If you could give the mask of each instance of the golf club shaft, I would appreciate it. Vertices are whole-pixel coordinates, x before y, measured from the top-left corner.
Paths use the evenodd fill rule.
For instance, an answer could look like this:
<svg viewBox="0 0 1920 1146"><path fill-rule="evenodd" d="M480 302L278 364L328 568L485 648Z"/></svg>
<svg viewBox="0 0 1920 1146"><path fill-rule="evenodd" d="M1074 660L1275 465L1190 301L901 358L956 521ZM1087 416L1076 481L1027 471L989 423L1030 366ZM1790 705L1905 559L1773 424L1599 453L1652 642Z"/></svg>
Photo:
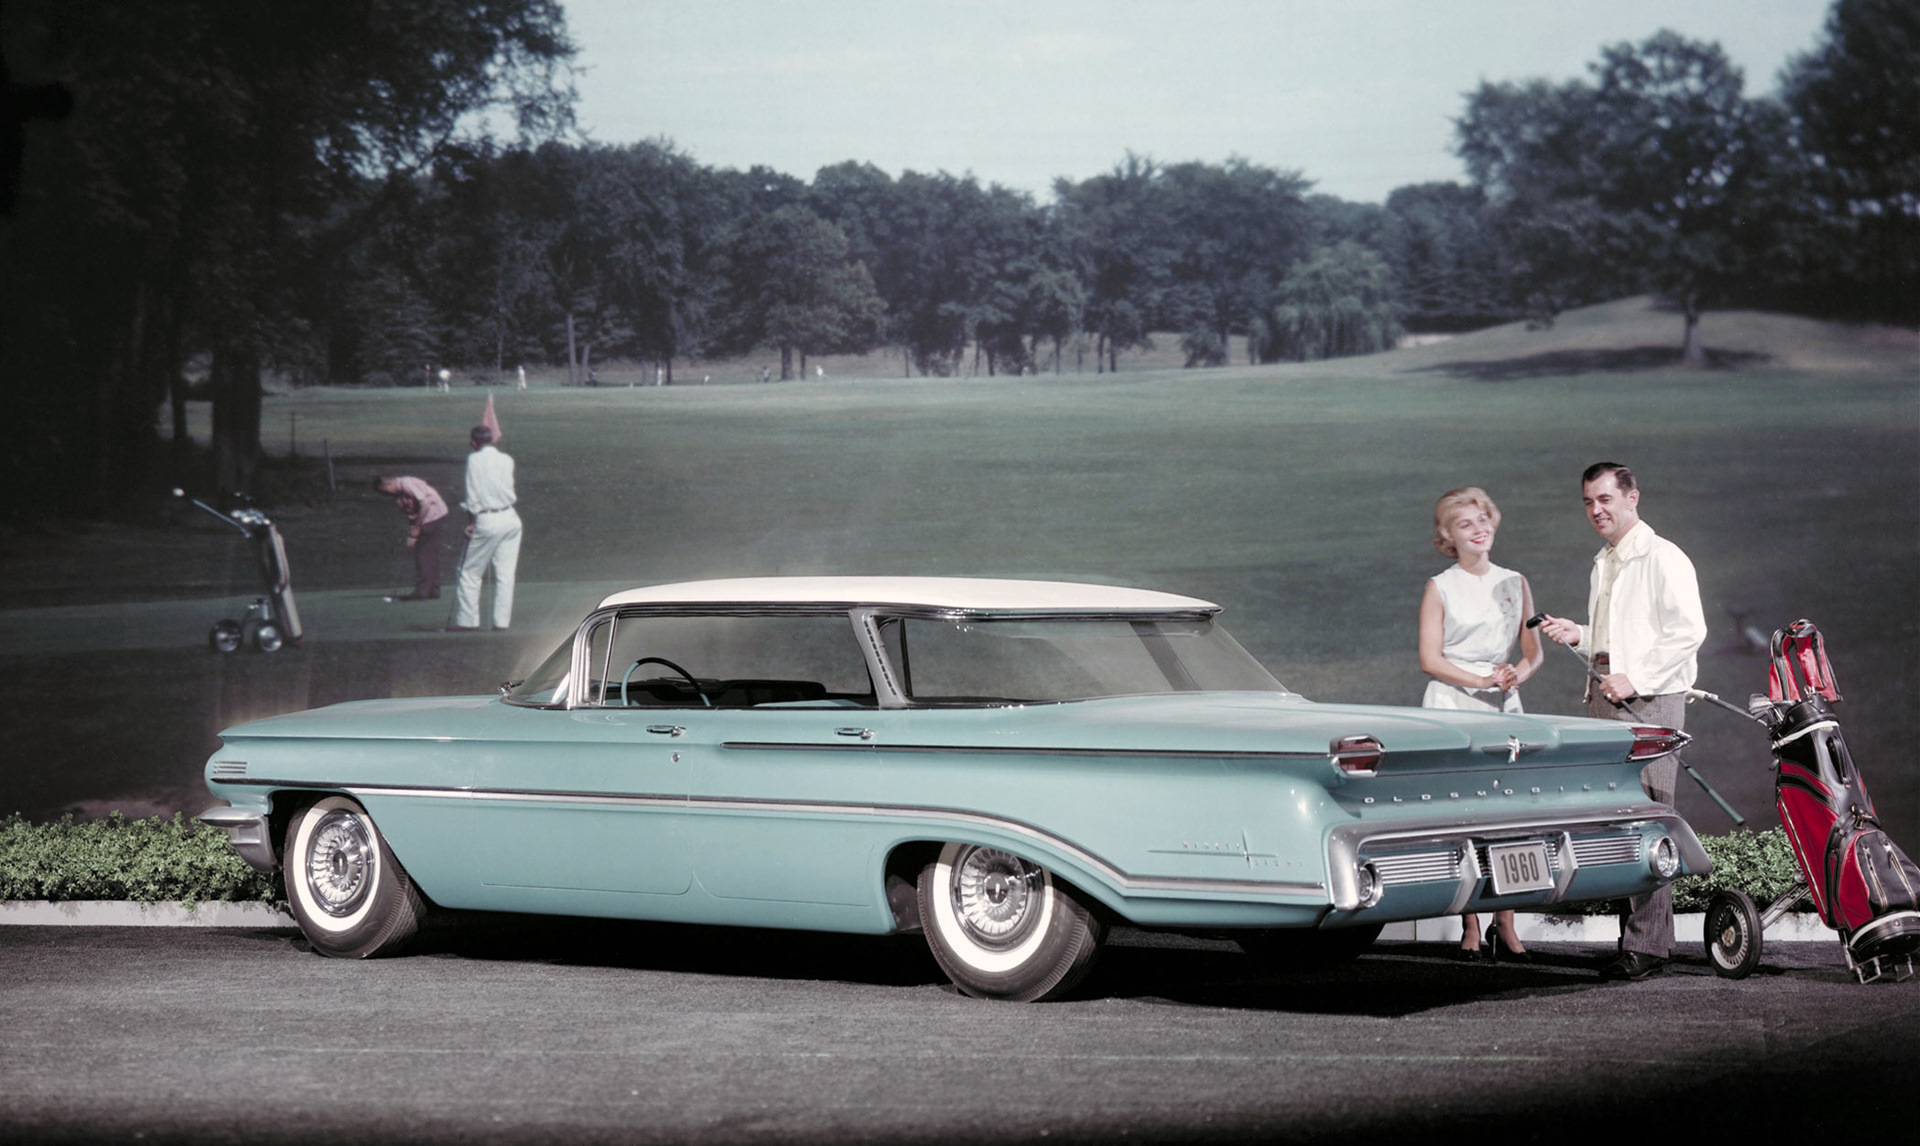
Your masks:
<svg viewBox="0 0 1920 1146"><path fill-rule="evenodd" d="M1679 765L1734 822L1736 827L1745 827L1746 819L1735 810L1679 753L1675 751L1674 758ZM1596 685L1604 683L1604 679L1594 667L1589 658L1570 646L1566 646L1569 653L1577 658L1585 670L1590 681ZM1637 717L1641 715L1628 699L1609 701L1617 708L1622 708ZM1536 628L1547 614L1539 613L1526 622L1527 628ZM1724 707L1733 708L1733 706L1711 695L1702 693Z"/></svg>

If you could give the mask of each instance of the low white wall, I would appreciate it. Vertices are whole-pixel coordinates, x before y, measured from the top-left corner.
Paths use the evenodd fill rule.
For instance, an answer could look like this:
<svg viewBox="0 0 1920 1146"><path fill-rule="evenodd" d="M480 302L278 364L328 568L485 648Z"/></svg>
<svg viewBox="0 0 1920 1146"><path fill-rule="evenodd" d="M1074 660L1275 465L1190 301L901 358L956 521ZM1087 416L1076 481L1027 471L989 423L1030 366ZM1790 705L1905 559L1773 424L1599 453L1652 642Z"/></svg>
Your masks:
<svg viewBox="0 0 1920 1146"><path fill-rule="evenodd" d="M46 926L194 926L271 928L296 926L293 918L284 911L265 903L202 902L188 909L174 902L145 904L123 901L0 901L0 924Z"/></svg>
<svg viewBox="0 0 1920 1146"><path fill-rule="evenodd" d="M1620 936L1618 916L1553 917L1518 913L1515 918L1521 942L1616 943ZM1462 925L1458 916L1388 924L1381 935L1382 940L1458 943L1462 936ZM1838 940L1837 932L1825 926L1814 913L1790 912L1764 931L1766 942ZM1675 916L1675 940L1679 943L1702 943L1704 913L1684 913ZM1479 922L1483 929L1492 922L1490 914L1482 913Z"/></svg>

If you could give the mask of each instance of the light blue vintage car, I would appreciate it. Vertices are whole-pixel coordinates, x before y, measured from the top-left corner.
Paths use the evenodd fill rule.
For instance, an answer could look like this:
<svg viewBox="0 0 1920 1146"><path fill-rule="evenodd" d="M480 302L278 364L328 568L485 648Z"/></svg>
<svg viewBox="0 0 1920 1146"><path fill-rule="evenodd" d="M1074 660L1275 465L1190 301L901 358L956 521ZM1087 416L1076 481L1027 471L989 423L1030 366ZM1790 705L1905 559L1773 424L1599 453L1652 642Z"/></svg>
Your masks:
<svg viewBox="0 0 1920 1146"><path fill-rule="evenodd" d="M1641 762L1679 747L1681 733L1593 719L1314 703L1285 689L1216 623L1217 605L1167 593L1068 583L947 578L820 577L719 580L640 588L607 597L534 674L492 696L360 701L232 727L205 769L209 788L226 802L200 818L229 829L241 854L260 869L284 868L289 905L317 951L352 958L398 949L415 931L429 902L447 908L873 933L920 930L953 983L973 996L1035 1001L1065 993L1088 972L1111 924L1238 937L1249 950L1359 951L1388 921L1628 896L1711 866L1685 821L1640 791Z"/></svg>

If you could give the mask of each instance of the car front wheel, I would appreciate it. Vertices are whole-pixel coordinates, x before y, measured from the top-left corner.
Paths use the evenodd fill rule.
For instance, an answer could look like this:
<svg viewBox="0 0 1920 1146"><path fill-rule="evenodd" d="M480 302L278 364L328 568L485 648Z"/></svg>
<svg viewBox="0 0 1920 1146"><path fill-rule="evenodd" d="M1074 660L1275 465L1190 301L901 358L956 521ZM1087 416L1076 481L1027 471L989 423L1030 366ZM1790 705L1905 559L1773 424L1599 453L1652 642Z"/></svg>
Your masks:
<svg viewBox="0 0 1920 1146"><path fill-rule="evenodd" d="M948 842L936 860L921 871L918 882L919 907L928 943L938 963L959 989L973 997L1028 1002L1057 998L1074 988L1092 968L1105 935L1105 926L1078 897L1046 870L1003 850Z"/></svg>
<svg viewBox="0 0 1920 1146"><path fill-rule="evenodd" d="M287 827L282 864L288 902L302 930L317 952L339 958L364 958L397 950L415 935L426 910L424 900L363 808L346 797L327 797L296 814Z"/></svg>

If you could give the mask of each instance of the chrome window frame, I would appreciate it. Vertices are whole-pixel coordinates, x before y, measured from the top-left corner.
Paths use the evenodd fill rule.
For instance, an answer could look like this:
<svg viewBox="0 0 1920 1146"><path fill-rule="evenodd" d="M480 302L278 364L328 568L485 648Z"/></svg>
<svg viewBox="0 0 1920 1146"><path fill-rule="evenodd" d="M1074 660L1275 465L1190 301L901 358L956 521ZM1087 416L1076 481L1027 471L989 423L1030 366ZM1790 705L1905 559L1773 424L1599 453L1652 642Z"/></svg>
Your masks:
<svg viewBox="0 0 1920 1146"><path fill-rule="evenodd" d="M613 605L594 609L575 629L569 672L553 703L536 705L504 698L505 703L522 708L572 710L605 707L604 697L596 703L586 698L583 683L589 679L592 632L602 623L613 627L608 634L609 653L621 618L669 616L753 617L774 616L842 616L848 619L873 684L877 709L892 710L939 707L914 702L905 695L896 669L887 657L879 626L887 619L947 620L1194 621L1214 621L1221 609L1163 610L959 609L908 604L812 603L760 603L730 602ZM1013 707L1009 705L980 705L985 707ZM1282 695L1289 694L1281 682Z"/></svg>

